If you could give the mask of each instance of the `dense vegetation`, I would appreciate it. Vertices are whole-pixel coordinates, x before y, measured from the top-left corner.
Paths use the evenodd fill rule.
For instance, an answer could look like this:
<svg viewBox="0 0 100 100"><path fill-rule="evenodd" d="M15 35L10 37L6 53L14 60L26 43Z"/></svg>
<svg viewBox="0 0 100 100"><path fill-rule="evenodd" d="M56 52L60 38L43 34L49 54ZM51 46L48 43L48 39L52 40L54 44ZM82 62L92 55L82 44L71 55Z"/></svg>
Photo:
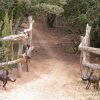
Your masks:
<svg viewBox="0 0 100 100"><path fill-rule="evenodd" d="M66 20L67 20L73 24L76 30L77 27L77 30L80 32L78 33L83 33L85 29L86 23L89 23L92 27L92 32L91 30L92 34L92 38L91 36L92 44L93 46L100 47L100 0L68 0L67 5L64 7L65 11L64 15L66 16Z"/></svg>
<svg viewBox="0 0 100 100"><path fill-rule="evenodd" d="M78 31L78 33L84 33L85 27L88 22L92 27L92 38L91 36L92 45L96 47L100 47L100 0L0 0L0 20L4 20L5 12L8 12L9 14L9 19L13 18L15 21L20 18L22 18L32 14L33 16L37 17L41 15L42 16L47 16L47 23L48 27L53 27L54 22L57 15L61 15L65 17L67 22L74 27L74 29Z"/></svg>

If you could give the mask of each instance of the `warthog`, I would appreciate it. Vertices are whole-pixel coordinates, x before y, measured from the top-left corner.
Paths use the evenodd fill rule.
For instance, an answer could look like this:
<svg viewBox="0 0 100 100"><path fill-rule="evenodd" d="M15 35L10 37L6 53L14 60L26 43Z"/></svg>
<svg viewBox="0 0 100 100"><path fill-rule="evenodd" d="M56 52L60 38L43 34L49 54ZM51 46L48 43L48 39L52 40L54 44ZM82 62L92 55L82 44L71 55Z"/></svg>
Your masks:
<svg viewBox="0 0 100 100"><path fill-rule="evenodd" d="M2 71L0 71L0 81L4 82L3 83L3 88L6 89L6 85L8 81L15 82L17 80L9 74L8 70L4 71L6 70Z"/></svg>

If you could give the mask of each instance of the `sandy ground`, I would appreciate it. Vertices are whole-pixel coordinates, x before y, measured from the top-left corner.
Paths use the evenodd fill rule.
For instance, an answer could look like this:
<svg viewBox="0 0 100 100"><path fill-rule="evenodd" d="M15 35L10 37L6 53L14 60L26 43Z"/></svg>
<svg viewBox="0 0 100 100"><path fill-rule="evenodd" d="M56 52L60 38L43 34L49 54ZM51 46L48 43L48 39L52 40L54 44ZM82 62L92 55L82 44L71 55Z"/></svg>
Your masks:
<svg viewBox="0 0 100 100"><path fill-rule="evenodd" d="M49 29L37 22L36 22L33 27L33 44L35 47L35 51L33 51L33 55L29 65L30 69L29 70L31 71L27 72L23 71L22 76L21 78L17 78L17 81L14 83L9 82L7 85L7 90L5 91L2 87L0 90L0 100L100 100L100 91L95 91L92 86L89 90L85 90L86 83L83 83L81 80L80 76L79 59L79 55L77 54L68 53L66 50L67 45L71 43L70 42L72 35L70 34L67 35L63 33L57 31L53 29ZM69 46L68 49L69 51Z"/></svg>

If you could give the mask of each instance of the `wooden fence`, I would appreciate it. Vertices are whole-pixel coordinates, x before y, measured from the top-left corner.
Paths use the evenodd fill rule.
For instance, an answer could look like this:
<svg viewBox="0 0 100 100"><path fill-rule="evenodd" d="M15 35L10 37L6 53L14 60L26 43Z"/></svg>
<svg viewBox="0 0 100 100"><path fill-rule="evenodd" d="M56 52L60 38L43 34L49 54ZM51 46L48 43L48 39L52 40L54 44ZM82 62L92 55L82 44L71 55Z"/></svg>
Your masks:
<svg viewBox="0 0 100 100"><path fill-rule="evenodd" d="M34 22L34 20L32 20L32 16L29 16L28 18L29 28L28 29L24 29L24 31L20 32L16 35L15 34L13 35L8 36L0 38L0 41L8 41L6 42L12 41L16 41L18 44L19 45L18 50L18 55L17 59L13 60L13 59L10 61L8 61L0 63L0 67L4 67L10 65L17 64L18 76L21 77L22 69L22 62L25 62L27 58L28 57L26 56L31 57L31 52L34 48L34 46L32 46L32 26ZM30 45L29 46L26 51L27 52L23 54L23 47L26 43L26 45ZM13 49L11 52L13 56ZM28 67L27 70L28 72Z"/></svg>
<svg viewBox="0 0 100 100"><path fill-rule="evenodd" d="M81 38L81 42L79 46L79 50L81 50L81 54L80 59L81 69L82 67L84 71L83 71L82 75L83 77L87 77L88 75L89 69L98 70L96 69L100 70L100 65L95 63L91 63L90 60L90 53L96 54L100 55L100 49L98 48L96 48L90 47L90 37L91 25L90 27L87 23L86 32L86 33L84 37L82 35Z"/></svg>

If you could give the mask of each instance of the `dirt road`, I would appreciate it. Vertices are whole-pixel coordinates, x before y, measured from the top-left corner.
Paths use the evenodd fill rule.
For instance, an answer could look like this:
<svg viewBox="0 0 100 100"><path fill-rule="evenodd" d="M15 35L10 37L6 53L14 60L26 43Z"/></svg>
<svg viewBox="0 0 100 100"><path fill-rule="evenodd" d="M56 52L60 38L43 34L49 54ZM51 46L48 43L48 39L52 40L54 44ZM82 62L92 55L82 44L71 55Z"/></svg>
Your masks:
<svg viewBox="0 0 100 100"><path fill-rule="evenodd" d="M17 79L16 83L11 83L9 82L7 86L7 90L6 91L1 88L0 91L0 100L100 100L100 95L98 91L93 91L95 90L91 87L88 91L86 90L85 89L86 84L83 84L80 77L79 64L79 55L77 54L70 54L67 52L66 51L66 47L70 41L72 35L69 34L67 35L63 33L57 31L53 29L49 29L37 22L36 22L34 26L33 27L33 44L35 47L35 51L33 52L33 56L29 66L30 66L30 72L23 72L22 77Z"/></svg>

